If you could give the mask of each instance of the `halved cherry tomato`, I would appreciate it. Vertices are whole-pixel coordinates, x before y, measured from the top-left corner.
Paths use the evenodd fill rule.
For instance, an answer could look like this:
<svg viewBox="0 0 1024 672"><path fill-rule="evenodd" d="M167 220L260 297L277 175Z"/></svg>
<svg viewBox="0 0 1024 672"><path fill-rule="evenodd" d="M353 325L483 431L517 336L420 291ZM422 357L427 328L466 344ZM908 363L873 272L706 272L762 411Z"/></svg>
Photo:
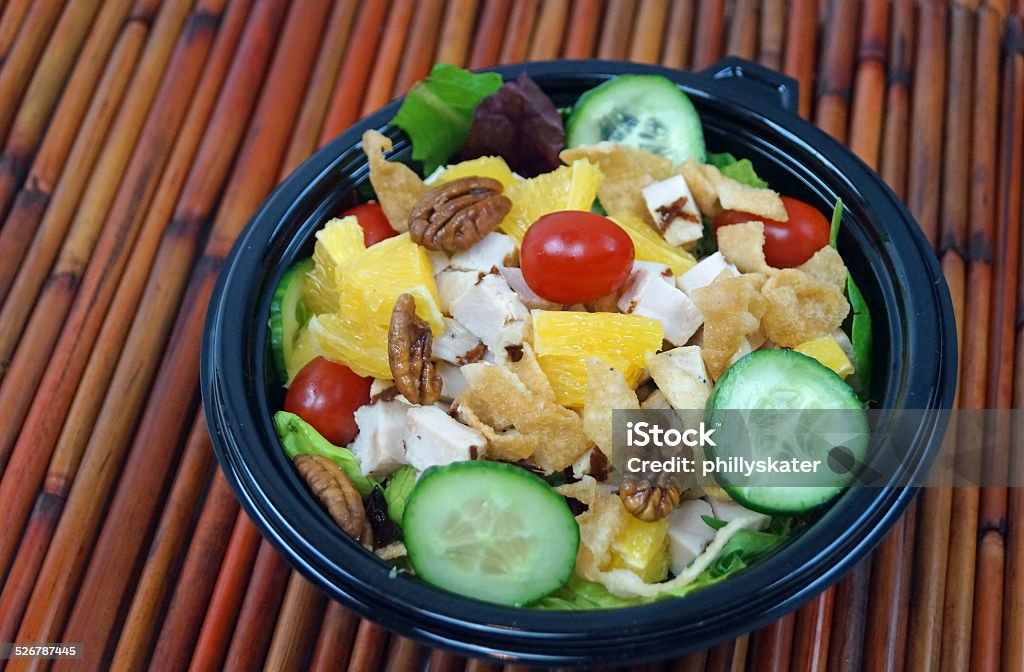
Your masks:
<svg viewBox="0 0 1024 672"><path fill-rule="evenodd" d="M347 367L318 356L304 366L294 378L285 397L284 410L296 414L311 425L332 444L343 446L351 442L359 431L354 418L354 411L369 402L372 379L359 376Z"/></svg>
<svg viewBox="0 0 1024 672"><path fill-rule="evenodd" d="M355 216L363 230L366 247L399 234L392 228L379 203L374 201L355 206L345 211L341 216Z"/></svg>
<svg viewBox="0 0 1024 672"><path fill-rule="evenodd" d="M542 216L527 230L521 246L520 259L524 279L529 287L541 297L557 303L568 304L589 302L608 295L621 286L630 275L635 254L632 240L623 229L607 218L592 212L576 211L561 211Z"/></svg>
<svg viewBox="0 0 1024 672"><path fill-rule="evenodd" d="M740 211L728 210L724 211L715 219L714 226L716 232L722 226L752 221L762 221L765 225L765 241L764 250L766 263L777 268L790 268L798 266L805 262L819 250L829 244L830 224L823 214L811 205L796 199L784 196L782 200L789 217L788 221L782 222Z"/></svg>

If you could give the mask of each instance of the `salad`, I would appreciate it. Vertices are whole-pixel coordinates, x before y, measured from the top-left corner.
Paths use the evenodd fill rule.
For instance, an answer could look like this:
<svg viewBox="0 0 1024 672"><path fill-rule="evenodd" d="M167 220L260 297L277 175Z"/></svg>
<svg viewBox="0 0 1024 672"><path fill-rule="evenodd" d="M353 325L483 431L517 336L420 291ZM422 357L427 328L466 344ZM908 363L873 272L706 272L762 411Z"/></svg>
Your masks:
<svg viewBox="0 0 1024 672"><path fill-rule="evenodd" d="M772 190L748 159L707 152L700 118L688 97L667 79L652 75L620 75L583 94L570 108L559 109L526 74L513 81L439 64L407 97L393 121L411 138L414 167L387 159L392 140L372 129L362 137L374 197L329 221L317 233L313 254L287 270L273 295L269 323L273 368L287 391L274 422L284 450L317 499L346 533L401 571L453 592L500 604L548 609L584 609L623 606L674 597L723 580L769 554L810 522L845 487L748 487L698 473L673 482L623 472L612 412L673 411L687 427L728 409L845 409L858 424L864 413L871 359L871 316L835 245L843 208L838 202L830 220L815 207ZM845 444L859 460L866 451L866 439Z"/></svg>

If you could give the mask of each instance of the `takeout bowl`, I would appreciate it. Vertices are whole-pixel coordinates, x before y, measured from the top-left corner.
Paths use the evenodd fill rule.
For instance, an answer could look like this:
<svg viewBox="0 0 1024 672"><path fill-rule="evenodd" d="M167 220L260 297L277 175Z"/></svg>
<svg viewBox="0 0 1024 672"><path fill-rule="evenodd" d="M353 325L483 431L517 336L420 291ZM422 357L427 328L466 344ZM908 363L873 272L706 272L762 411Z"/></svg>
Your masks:
<svg viewBox="0 0 1024 672"><path fill-rule="evenodd" d="M311 157L272 193L238 238L221 271L209 308L203 345L202 394L215 451L226 478L253 522L280 553L317 587L365 617L406 636L472 656L492 656L544 664L568 664L633 662L697 650L759 627L795 609L833 583L880 540L915 495L915 489L897 486L925 473L936 455L945 427L938 415L920 414L920 425L903 432L910 438L888 487L850 488L810 527L769 557L728 580L680 598L637 607L597 611L551 612L501 607L458 596L393 570L346 536L311 495L280 448L271 420L283 397L270 365L266 323L273 289L290 263L312 252L313 234L331 217L367 196L368 167L358 143L365 129L378 128L395 140L393 157L408 161L412 151L403 132L387 125L400 104L398 100L356 124ZM582 92L619 73L650 73L668 76L688 93L701 115L709 149L751 159L760 175L780 192L808 201L828 213L837 197L846 204L839 249L873 311L875 342L871 396L877 407L892 409L943 409L952 406L956 373L956 335L948 290L929 245L910 214L879 177L847 149L797 116L796 81L746 61L729 58L702 72L690 73L629 63L598 61L552 61L495 68L507 79L527 71L559 106L571 104Z"/></svg>

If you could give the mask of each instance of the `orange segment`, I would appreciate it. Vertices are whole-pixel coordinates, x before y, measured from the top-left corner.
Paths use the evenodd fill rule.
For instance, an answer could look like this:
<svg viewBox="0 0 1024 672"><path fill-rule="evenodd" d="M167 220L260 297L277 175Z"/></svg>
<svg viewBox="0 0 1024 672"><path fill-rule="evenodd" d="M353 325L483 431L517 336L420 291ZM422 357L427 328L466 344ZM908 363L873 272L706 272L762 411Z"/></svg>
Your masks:
<svg viewBox="0 0 1024 672"><path fill-rule="evenodd" d="M486 156L465 161L449 166L440 173L433 184L438 185L465 177L488 177L499 181L505 189L520 181L513 173L502 157Z"/></svg>
<svg viewBox="0 0 1024 672"><path fill-rule="evenodd" d="M663 330L661 321L633 314L533 310L534 349L540 365L555 390L557 403L577 408L583 406L587 381L586 360L592 357L601 357L622 374L633 387L637 384L645 368L646 355L656 353L662 344Z"/></svg>
<svg viewBox="0 0 1024 672"><path fill-rule="evenodd" d="M443 334L444 324L432 272L432 266L423 248L413 243L406 233L376 244L342 264L336 270L335 282L338 290L338 307L334 313L315 316L308 324L315 348L329 358L344 364L360 375L390 379L391 375L387 354L387 334L394 303L403 292L412 294L416 302L417 314L429 323L434 336Z"/></svg>
<svg viewBox="0 0 1024 672"><path fill-rule="evenodd" d="M520 243L527 229L540 217L551 212L567 210L578 210L589 211L596 197L597 189L604 177L598 168L585 159L580 159L567 166L563 166L551 172L515 183L508 187L505 193L512 201L513 206L499 228Z"/></svg>
<svg viewBox="0 0 1024 672"><path fill-rule="evenodd" d="M671 245L656 231L643 221L635 217L629 215L609 218L623 228L633 241L636 260L656 262L670 266L674 275L681 275L697 264L696 259L685 249Z"/></svg>
<svg viewBox="0 0 1024 672"><path fill-rule="evenodd" d="M363 232L354 216L349 216L342 219L334 218L315 234L316 240L313 256L314 268L309 272L303 294L303 299L307 306L314 314L332 312L338 309L338 289L335 278L337 269L341 264L365 251Z"/></svg>

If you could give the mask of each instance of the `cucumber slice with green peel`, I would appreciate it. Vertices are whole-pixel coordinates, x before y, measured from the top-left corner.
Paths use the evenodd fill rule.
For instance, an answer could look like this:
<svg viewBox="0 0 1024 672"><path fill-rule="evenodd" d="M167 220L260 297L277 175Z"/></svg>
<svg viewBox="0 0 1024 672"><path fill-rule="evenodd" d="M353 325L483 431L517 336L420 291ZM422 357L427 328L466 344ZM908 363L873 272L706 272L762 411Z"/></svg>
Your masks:
<svg viewBox="0 0 1024 672"><path fill-rule="evenodd" d="M664 156L677 164L691 157L702 163L706 160L705 143L700 118L689 97L668 79L657 75L620 75L585 93L578 100L566 125L566 144L570 147L595 144L605 140L642 149Z"/></svg>
<svg viewBox="0 0 1024 672"><path fill-rule="evenodd" d="M289 372L294 356L294 346L299 332L308 320L309 312L302 300L302 294L308 272L313 266L313 260L308 258L296 263L287 270L278 284L271 301L269 325L271 349L275 371L282 383L289 380Z"/></svg>
<svg viewBox="0 0 1024 672"><path fill-rule="evenodd" d="M573 573L579 542L579 528L565 500L540 478L524 469L509 464L479 460L429 468L423 474L406 502L402 526L409 559L418 576L427 582L460 594L493 603L520 606L545 596L565 584Z"/></svg>
<svg viewBox="0 0 1024 672"><path fill-rule="evenodd" d="M867 455L870 435L866 412L856 393L834 372L814 359L793 350L757 350L735 363L718 382L708 400L705 425L716 428L715 446L705 445L707 459L716 461L715 479L734 500L751 509L768 514L794 515L812 510L829 502L852 481L858 465L862 465ZM748 465L764 465L767 471L761 472L757 466L749 475L741 465L742 458ZM771 464L782 471L771 470Z"/></svg>

